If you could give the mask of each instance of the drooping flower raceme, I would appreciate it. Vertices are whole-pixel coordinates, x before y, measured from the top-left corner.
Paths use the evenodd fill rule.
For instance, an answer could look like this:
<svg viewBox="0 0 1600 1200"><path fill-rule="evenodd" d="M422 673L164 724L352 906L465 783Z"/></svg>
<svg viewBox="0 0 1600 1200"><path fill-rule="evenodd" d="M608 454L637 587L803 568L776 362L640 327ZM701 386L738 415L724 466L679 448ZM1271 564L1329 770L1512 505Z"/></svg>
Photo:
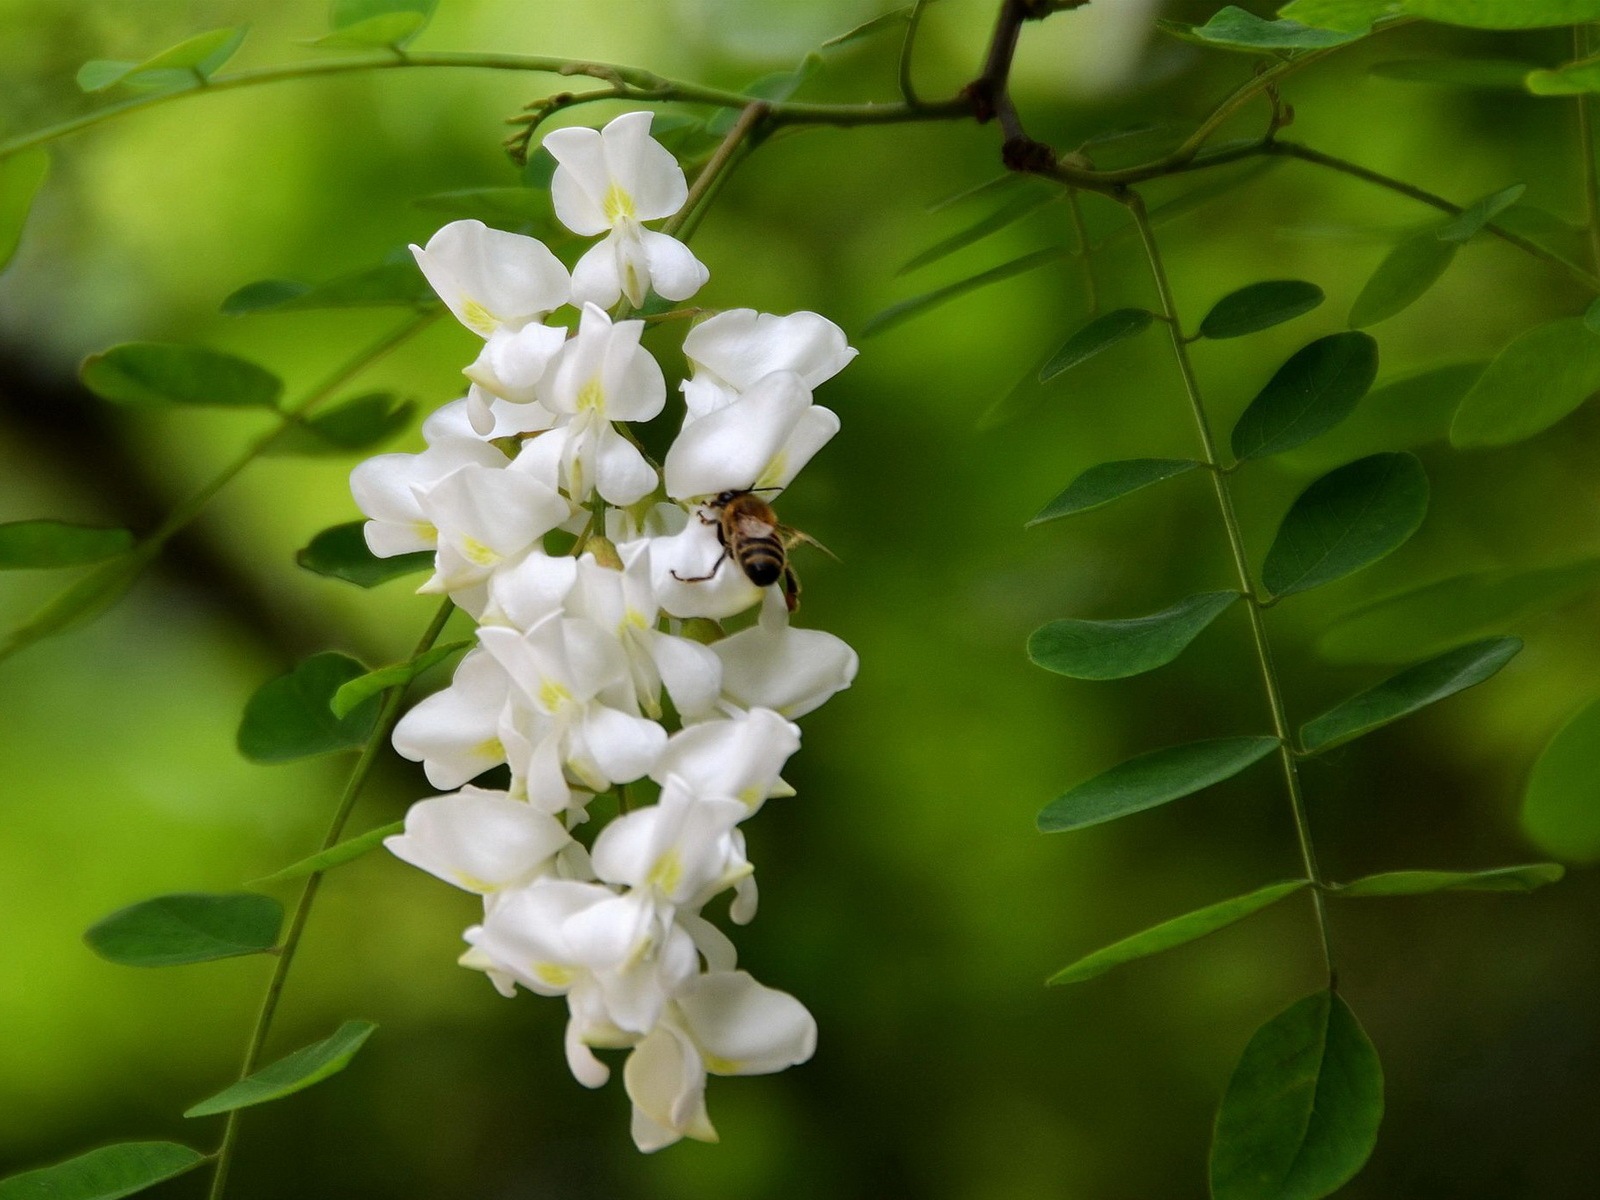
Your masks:
<svg viewBox="0 0 1600 1200"><path fill-rule="evenodd" d="M567 1002L566 1060L579 1083L598 1088L612 1070L594 1051L623 1051L635 1144L650 1152L685 1137L716 1140L705 1099L707 1076L774 1072L808 1059L817 1026L801 1002L739 971L733 943L706 913L726 893L733 923L754 919L758 892L741 825L771 799L795 794L781 775L801 741L796 721L852 682L857 656L831 633L793 627L780 588L753 584L723 542L716 505L720 493L782 490L839 429L838 417L812 396L856 354L835 324L811 312L777 316L736 308L699 321L682 343L690 368L680 432L658 468L626 427L661 414L669 389L632 308L694 295L708 274L684 244L642 223L672 217L689 195L681 167L649 134L650 115L630 112L602 129L560 129L544 141L558 163L551 189L558 218L577 234L602 237L568 269L539 241L467 221L448 224L414 254L449 311L485 341L466 373L468 394L427 418L421 453L380 455L356 467L350 482L374 556L433 551L435 569L419 590L444 594L479 621L478 642L459 662L450 685L415 705L396 725L392 742L442 793L417 802L387 846L397 857L483 899L484 919L466 931L462 965L481 971L507 997L521 989Z"/></svg>

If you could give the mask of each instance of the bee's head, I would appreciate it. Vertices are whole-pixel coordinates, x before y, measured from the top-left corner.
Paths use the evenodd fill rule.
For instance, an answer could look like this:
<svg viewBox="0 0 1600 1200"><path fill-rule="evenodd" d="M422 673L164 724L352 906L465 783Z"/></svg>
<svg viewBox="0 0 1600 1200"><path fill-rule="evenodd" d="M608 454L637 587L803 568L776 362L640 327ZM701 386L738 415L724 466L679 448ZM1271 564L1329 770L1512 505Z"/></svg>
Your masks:
<svg viewBox="0 0 1600 1200"><path fill-rule="evenodd" d="M726 506L738 497L747 493L750 489L730 489L717 494L712 503L712 507L720 508Z"/></svg>

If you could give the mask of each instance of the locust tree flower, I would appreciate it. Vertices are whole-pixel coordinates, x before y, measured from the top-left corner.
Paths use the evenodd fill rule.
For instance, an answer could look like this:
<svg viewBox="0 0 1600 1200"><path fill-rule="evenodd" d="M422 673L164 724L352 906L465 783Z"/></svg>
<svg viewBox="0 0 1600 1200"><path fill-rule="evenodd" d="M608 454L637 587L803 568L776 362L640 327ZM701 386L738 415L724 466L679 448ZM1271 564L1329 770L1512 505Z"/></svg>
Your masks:
<svg viewBox="0 0 1600 1200"><path fill-rule="evenodd" d="M632 1050L624 1069L625 1087L634 1106L633 1135L639 1149L649 1153L686 1137L713 1142L717 1137L705 1108L706 1074L745 1075L772 1073L809 1060L816 1048L816 1020L795 997L760 984L744 971L715 971L692 978L679 989L667 1017Z"/></svg>
<svg viewBox="0 0 1600 1200"><path fill-rule="evenodd" d="M554 870L557 856L574 841L564 826L552 817L505 793L468 786L453 794L429 798L414 803L407 812L404 833L383 839L385 847L398 857L459 888L485 896L533 882Z"/></svg>
<svg viewBox="0 0 1600 1200"><path fill-rule="evenodd" d="M749 875L753 869L733 836L735 825L750 813L747 807L729 799L697 797L681 779L669 777L658 803L618 817L599 834L592 851L593 868L600 880L644 893L657 905L698 909L712 897Z"/></svg>
<svg viewBox="0 0 1600 1200"><path fill-rule="evenodd" d="M723 311L695 325L686 336L682 350L693 367L693 375L681 385L691 421L728 405L766 376L781 371L798 373L806 387L813 390L842 370L856 355L839 326L818 314L804 311L781 316L744 308Z"/></svg>
<svg viewBox="0 0 1600 1200"><path fill-rule="evenodd" d="M734 799L753 811L769 797L794 794L779 776L786 761L800 746L800 729L772 709L755 707L730 719L701 722L673 734L650 776L661 783L676 776L697 796Z"/></svg>
<svg viewBox="0 0 1600 1200"><path fill-rule="evenodd" d="M830 697L851 685L859 667L858 654L839 638L824 631L792 628L782 597L773 589L765 599L758 623L713 644L711 648L723 663L723 697L741 709L768 708L788 718L797 718L820 707Z"/></svg>
<svg viewBox="0 0 1600 1200"><path fill-rule="evenodd" d="M761 600L762 590L748 579L737 563L732 561L717 532L715 517L709 514L691 516L684 528L675 535L655 538L649 543L649 558L652 586L661 609L674 617L722 619L750 609Z"/></svg>
<svg viewBox="0 0 1600 1200"><path fill-rule="evenodd" d="M800 470L839 429L839 419L831 410L813 404L811 392L803 377L794 371L779 371L765 375L732 401L698 418L688 418L662 464L667 494L681 501L710 496L729 490L785 488Z"/></svg>
<svg viewBox="0 0 1600 1200"><path fill-rule="evenodd" d="M486 340L502 329L513 331L540 320L570 299L570 279L564 266L544 244L533 238L490 228L476 220L458 220L441 227L424 247L410 246L421 271L440 298L461 323Z"/></svg>
<svg viewBox="0 0 1600 1200"><path fill-rule="evenodd" d="M535 388L567 338L566 329L535 323L516 329L499 328L489 337L477 359L462 371L473 384L468 393L466 410L474 433L482 436L494 436L499 425L514 425L516 433L549 428L557 418L536 403Z"/></svg>
<svg viewBox="0 0 1600 1200"><path fill-rule="evenodd" d="M523 557L538 545L541 538L569 518L572 506L551 487L529 473L504 466L496 469L469 463L427 487L412 487L423 516L437 531L436 571L419 591L451 594L485 583L498 567Z"/></svg>
<svg viewBox="0 0 1600 1200"><path fill-rule="evenodd" d="M633 112L617 117L602 130L577 127L556 130L544 137L543 146L558 162L550 187L556 215L573 232L586 236L607 235L580 259L572 275L573 302L611 306L624 295L634 307L642 306L650 290L670 300L688 299L706 282L710 274L683 243L666 234L643 228L642 222L671 217L681 209L689 194L684 174L673 155L650 137L651 113Z"/></svg>
<svg viewBox="0 0 1600 1200"><path fill-rule="evenodd" d="M506 752L500 731L512 683L496 658L481 647L472 649L461 659L448 687L422 700L402 716L392 735L392 745L404 758L421 762L429 782L439 789L454 789L490 769L506 762Z"/></svg>
<svg viewBox="0 0 1600 1200"><path fill-rule="evenodd" d="M369 518L364 527L365 542L376 557L388 557L436 548L439 532L418 499L418 489L426 489L462 467L472 465L485 469L505 467L506 457L494 447L469 436L465 437L441 437L420 454L394 453L378 455L357 465L351 473L350 488L357 507Z"/></svg>

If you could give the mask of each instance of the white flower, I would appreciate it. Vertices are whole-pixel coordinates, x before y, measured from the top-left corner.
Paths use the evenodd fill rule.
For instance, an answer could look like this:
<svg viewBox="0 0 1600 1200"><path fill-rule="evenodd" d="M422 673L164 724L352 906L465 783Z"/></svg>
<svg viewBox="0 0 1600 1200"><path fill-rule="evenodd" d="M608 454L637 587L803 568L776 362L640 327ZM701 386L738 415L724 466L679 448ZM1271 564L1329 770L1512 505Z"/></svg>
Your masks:
<svg viewBox="0 0 1600 1200"><path fill-rule="evenodd" d="M683 781L696 796L734 799L753 810L771 796L793 794L779 776L786 761L800 746L800 729L771 709L757 707L730 719L703 722L674 733L651 775L660 783L672 775Z"/></svg>
<svg viewBox="0 0 1600 1200"><path fill-rule="evenodd" d="M535 389L543 407L566 421L556 429L532 440L522 453L540 461L554 460L559 477L572 500L580 504L594 489L610 504L625 506L635 503L655 489L656 475L637 448L611 424L614 420L646 421L660 413L665 401L665 381L657 361L639 344L645 324L641 321L613 322L599 307L585 304L577 333L563 347Z"/></svg>
<svg viewBox="0 0 1600 1200"><path fill-rule="evenodd" d="M420 269L442 301L465 326L486 339L502 328L515 330L539 320L569 300L570 281L566 270L544 244L532 238L489 228L478 220L459 220L441 227L424 247L410 246Z"/></svg>
<svg viewBox="0 0 1600 1200"><path fill-rule="evenodd" d="M461 889L485 895L530 883L553 871L557 856L573 842L559 821L504 793L469 786L454 794L429 798L414 803L407 812L404 833L384 839L384 846L398 857Z"/></svg>
<svg viewBox="0 0 1600 1200"><path fill-rule="evenodd" d="M544 138L543 145L559 162L550 187L557 217L572 231L585 236L608 235L578 261L572 280L574 302L610 307L624 294L635 308L642 305L651 289L669 300L683 300L694 294L710 275L684 244L665 234L644 229L640 222L670 217L681 209L689 194L683 172L671 154L649 136L651 113L635 112L621 115L600 131L578 127L555 130Z"/></svg>
<svg viewBox="0 0 1600 1200"><path fill-rule="evenodd" d="M705 1108L704 1095L707 1074L744 1075L772 1073L809 1060L816 1048L816 1020L795 997L760 984L743 971L714 971L689 980L679 990L666 1018L633 1049L623 1071L627 1092L634 1105L633 1136L640 1151L651 1152L686 1137L715 1142L716 1135Z"/></svg>
<svg viewBox="0 0 1600 1200"><path fill-rule="evenodd" d="M572 506L554 490L526 471L467 464L427 487L412 486L422 516L438 530L435 573L418 591L451 594L485 582L496 569L531 552L545 534L569 519Z"/></svg>
<svg viewBox="0 0 1600 1200"><path fill-rule="evenodd" d="M851 685L860 663L855 651L834 635L822 631L791 628L782 597L773 588L764 603L759 622L710 646L723 663L723 696L741 709L769 708L786 717L797 718L821 706L831 696Z"/></svg>
<svg viewBox="0 0 1600 1200"><path fill-rule="evenodd" d="M535 387L566 340L566 329L533 323L514 329L500 327L489 337L477 359L463 371L473 385L467 396L467 413L474 433L485 437L494 435L500 424L515 424L517 433L548 428L555 423L555 416L536 404ZM505 402L497 409L495 399Z"/></svg>
<svg viewBox="0 0 1600 1200"><path fill-rule="evenodd" d="M745 611L760 601L763 590L749 580L737 563L731 560L719 536L715 517L709 514L693 514L683 530L674 535L652 539L649 548L651 581L660 609L678 618L704 617L718 620Z"/></svg>
<svg viewBox="0 0 1600 1200"><path fill-rule="evenodd" d="M735 399L698 418L688 418L662 464L667 494L682 501L730 490L785 488L808 461L839 430L839 418L830 410L816 405L803 377L792 371L778 371L762 377Z"/></svg>
<svg viewBox="0 0 1600 1200"><path fill-rule="evenodd" d="M658 803L618 817L598 834L592 852L593 867L600 880L645 893L656 904L697 909L713 896L749 875L753 869L743 855L743 845L733 839L734 828L750 809L732 800L698 798L682 780L669 776Z"/></svg>
<svg viewBox="0 0 1600 1200"><path fill-rule="evenodd" d="M369 519L363 529L368 547L375 556L386 557L436 548L439 533L418 499L417 488L427 488L465 465L475 465L482 468L504 468L507 458L496 448L472 437L441 437L420 454L390 453L369 458L352 469L349 486L357 506Z"/></svg>
<svg viewBox="0 0 1600 1200"><path fill-rule="evenodd" d="M685 337L683 352L694 368L693 376L681 385L691 421L727 405L770 373L785 371L797 373L808 389L814 389L844 368L857 355L838 326L818 314L803 311L783 316L761 313L753 309L727 310L695 325Z"/></svg>
<svg viewBox="0 0 1600 1200"><path fill-rule="evenodd" d="M422 762L428 781L441 790L454 789L507 760L501 736L501 723L512 684L494 656L476 647L462 658L448 687L422 700L402 716L391 737L395 750L405 758Z"/></svg>

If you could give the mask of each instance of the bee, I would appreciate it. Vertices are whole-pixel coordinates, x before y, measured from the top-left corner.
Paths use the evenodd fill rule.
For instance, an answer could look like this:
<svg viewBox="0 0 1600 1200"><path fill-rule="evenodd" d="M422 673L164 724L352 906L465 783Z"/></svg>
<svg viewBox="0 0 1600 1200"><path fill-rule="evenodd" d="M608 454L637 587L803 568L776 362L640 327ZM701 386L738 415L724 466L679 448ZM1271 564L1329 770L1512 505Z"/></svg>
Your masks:
<svg viewBox="0 0 1600 1200"><path fill-rule="evenodd" d="M734 489L720 493L704 506L705 510L697 514L702 523L715 526L722 552L707 574L695 577L683 577L673 570L672 577L686 583L707 581L715 577L724 561L731 559L751 582L761 588L780 582L788 611L793 612L798 608L800 592L799 579L788 558L788 550L799 543L812 544L832 556L832 552L805 533L780 523L771 505L757 493L776 489Z"/></svg>

